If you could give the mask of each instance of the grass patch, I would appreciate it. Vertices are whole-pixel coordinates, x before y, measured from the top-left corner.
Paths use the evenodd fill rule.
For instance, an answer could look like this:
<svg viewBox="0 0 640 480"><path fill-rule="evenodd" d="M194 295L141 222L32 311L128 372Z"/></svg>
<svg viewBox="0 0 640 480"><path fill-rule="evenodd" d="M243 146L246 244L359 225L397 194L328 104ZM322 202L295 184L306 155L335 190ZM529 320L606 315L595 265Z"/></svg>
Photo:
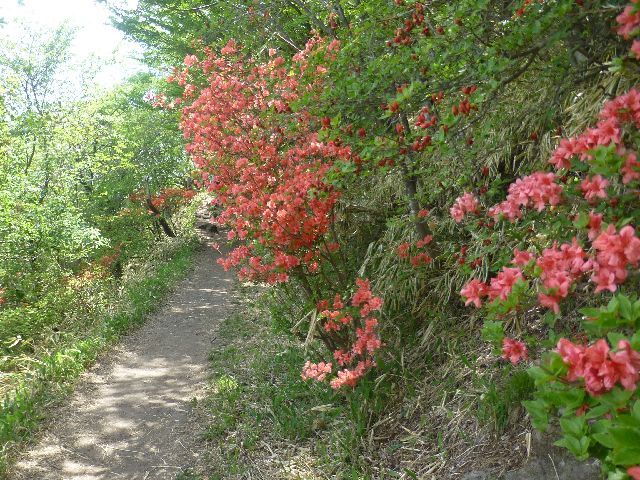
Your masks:
<svg viewBox="0 0 640 480"><path fill-rule="evenodd" d="M176 240L158 245L156 252L150 252L149 259L135 269L135 273L128 276L112 299L109 311L91 323L92 329L72 338L67 335L55 350L32 359L33 368L22 372L13 381L17 385L4 396L0 405L0 477L4 476L10 459L20 445L27 441L45 418L49 408L70 393L75 380L96 358L98 354L122 335L141 323L147 316L158 308L161 300L175 283L185 276L191 265L198 244L191 241Z"/></svg>
<svg viewBox="0 0 640 480"><path fill-rule="evenodd" d="M505 431L509 425L517 421L523 413L522 402L531 398L535 387L533 379L523 370L519 370L509 375L502 375L498 382L492 381L486 386L486 391L480 398L478 409L478 418L481 423L491 425L497 433L501 433Z"/></svg>
<svg viewBox="0 0 640 480"><path fill-rule="evenodd" d="M240 306L222 322L217 333L216 345L210 356L212 373L207 396L200 406L205 418L205 437L208 443L207 462L201 473L211 479L245 478L252 472L261 472L260 478L317 478L312 472L324 462L322 453L329 450L321 446L326 433L334 424L343 422L348 410L343 398L325 386L306 383L300 377L301 367L308 356L298 344L284 335L275 333L269 321L251 301L249 305Z"/></svg>
<svg viewBox="0 0 640 480"><path fill-rule="evenodd" d="M254 478L309 479L323 478L342 479L396 478L391 470L386 469L380 478L380 469L368 454L371 450L370 427L385 414L390 399L397 398L399 386L397 380L375 381L375 376L363 379L354 390L334 392L328 385L302 381L301 370L306 360L321 358L320 352L305 351L298 340L282 332L281 324L266 312L262 301L253 293L241 292L237 296L238 304L234 310L219 326L216 343L210 357L212 373L206 398L198 405L207 446L206 465L199 465L196 470L204 478L215 479ZM375 374L393 377L392 370L398 366L384 365L382 358Z"/></svg>
<svg viewBox="0 0 640 480"><path fill-rule="evenodd" d="M505 453L513 448L513 435L521 433L525 415L520 402L530 397L533 386L526 372L509 369L510 375L488 375L484 367L487 357L477 358L463 354L476 345L451 328L441 331L442 339L431 342L418 366L405 364L402 353L383 352L373 373L360 382L354 390L335 393L327 385L302 381L300 372L305 360L322 358L320 351L304 351L299 341L286 333L276 311L274 315L255 294L240 291L237 308L220 324L211 358L212 375L207 396L199 405L207 447L204 464L193 468L201 478L220 479L258 478L362 480L384 478L421 478L426 471L438 478L449 478L453 462L472 462L482 468L500 470ZM511 453L509 466L520 462L520 456Z"/></svg>

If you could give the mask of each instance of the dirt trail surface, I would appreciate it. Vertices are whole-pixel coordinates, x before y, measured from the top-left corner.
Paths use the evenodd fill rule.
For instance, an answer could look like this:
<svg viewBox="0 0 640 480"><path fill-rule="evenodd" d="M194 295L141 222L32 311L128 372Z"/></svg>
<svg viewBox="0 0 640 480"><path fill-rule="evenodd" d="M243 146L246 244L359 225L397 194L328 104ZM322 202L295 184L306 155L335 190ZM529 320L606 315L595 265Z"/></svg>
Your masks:
<svg viewBox="0 0 640 480"><path fill-rule="evenodd" d="M233 282L232 273L225 273L215 261L218 255L210 246L198 254L194 271L174 289L166 304L135 333L123 339L120 345L83 376L75 393L68 404L55 413L53 422L38 443L24 455L9 477L13 480L40 479L52 480L173 479L183 468L197 461L198 452L198 433L190 414L192 398L200 396L206 380L208 357L216 326L231 303L229 297Z"/></svg>

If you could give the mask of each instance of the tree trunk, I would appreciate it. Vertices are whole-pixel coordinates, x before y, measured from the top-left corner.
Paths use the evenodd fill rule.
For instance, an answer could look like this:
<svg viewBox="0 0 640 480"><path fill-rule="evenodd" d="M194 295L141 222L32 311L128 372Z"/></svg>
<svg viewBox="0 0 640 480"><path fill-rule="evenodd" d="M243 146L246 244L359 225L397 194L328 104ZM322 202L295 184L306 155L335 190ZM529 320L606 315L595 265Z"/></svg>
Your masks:
<svg viewBox="0 0 640 480"><path fill-rule="evenodd" d="M174 232L171 227L161 213L153 204L150 197L147 197L146 202L148 207L156 216L158 222L165 234L169 237L175 238L176 236Z"/></svg>

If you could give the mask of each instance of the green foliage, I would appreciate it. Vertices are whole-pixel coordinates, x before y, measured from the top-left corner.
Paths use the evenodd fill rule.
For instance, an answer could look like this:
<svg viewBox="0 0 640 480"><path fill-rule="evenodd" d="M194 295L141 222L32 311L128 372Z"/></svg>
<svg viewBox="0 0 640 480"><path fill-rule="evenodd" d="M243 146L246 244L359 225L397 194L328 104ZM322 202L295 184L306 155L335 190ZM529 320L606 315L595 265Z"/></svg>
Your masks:
<svg viewBox="0 0 640 480"><path fill-rule="evenodd" d="M490 382L487 386L479 402L478 417L481 422L491 424L497 433L503 432L510 424L518 420L522 402L530 398L534 390L534 385L533 381L526 371L517 371L513 373L498 379L498 383Z"/></svg>
<svg viewBox="0 0 640 480"><path fill-rule="evenodd" d="M195 243L176 241L158 248L145 264L138 266L142 273L128 279L118 290L105 286L102 295L104 304L90 313L82 312L84 322L90 322L91 328L48 339L48 353L38 355L36 362L29 362L31 367L20 375L14 375L14 380L8 391L3 391L2 402L0 406L0 474L2 474L16 446L29 438L38 427L41 419L46 416L48 408L68 394L75 380L105 347L142 322L144 318L158 307L159 301L177 281L181 279L190 267L195 249ZM9 356L16 353L9 351ZM7 365L2 365L4 371Z"/></svg>
<svg viewBox="0 0 640 480"><path fill-rule="evenodd" d="M453 200L464 191L474 191L488 207L503 200L508 186L517 176L545 166L557 140L592 125L603 102L638 84L637 64L627 54L629 45L610 28L626 2L558 0L525 3L484 0L437 1L421 4L425 20L409 34L401 30L419 9L414 1L318 2L314 0L287 2L218 4L190 1L144 0L132 12L112 1L117 23L126 33L148 45L154 64L178 65L186 54L199 53L201 46L219 47L233 37L257 58L273 47L286 56L313 36L312 28L329 38L336 37L342 42L335 59L317 59L327 70L322 79L324 89L290 105L296 111L306 110L316 119L326 119L318 138L351 146L360 161L339 162L326 180L342 192L329 239L343 244L345 277L368 276L375 290L384 295L383 336L388 348L380 360L380 375L405 375L409 367L416 376L454 363L453 358L478 356L452 340L458 332L464 338L484 337L499 352L505 332L519 336L529 332L533 344L549 350L563 336L584 329L591 335L608 335L612 344L624 335L638 348L636 303L637 277L630 278L628 291L615 295L607 306L583 310L591 296L579 285L575 297L563 303L563 314L543 313L532 297L538 281L519 282L505 302L494 302L485 313L462 311L457 292L470 277L486 280L511 261L514 248L529 248L538 255L554 241L571 241L575 227L584 228L588 222L586 202L577 202L551 211L533 212L514 224L473 220L473 228L456 228L448 213ZM605 434L611 429L622 439L626 412L618 412L611 421L603 417L630 400L615 390L594 400L565 385L567 367L557 353L549 352L530 373L538 393L531 399L531 382L518 372L512 385L501 377L484 387L484 402L477 398L479 416L501 430L522 399L535 427L543 429L557 420L563 432L561 444L581 459L609 448L613 457L606 460L612 471L633 456ZM317 299L333 297L343 273L332 265L304 282L292 282L277 291L271 314L279 331L291 331L305 342L314 335L313 310ZM350 406L356 397L363 405L349 414L351 421L338 441L340 459L360 473L367 468L356 447L369 429L393 407L393 394L374 389L368 381L341 404ZM433 262L417 267L398 258L398 246L420 241L429 232L436 238L428 250ZM618 173L624 159L611 148L600 147L595 151L592 173ZM634 223L634 216L603 202L593 208L616 219L616 227ZM438 120L436 128L423 131L415 122L425 107ZM567 192L574 193L587 170L576 165L575 171L566 178ZM302 432L294 406L281 399L278 405ZM587 401L592 416L586 423L574 413ZM468 116L455 113L464 98L474 106ZM428 132L430 145L412 152L411 146ZM421 207L431 211L425 220L417 220ZM228 452L236 460L241 457L237 447ZM465 389L453 381L450 389ZM464 93L471 85L478 90Z"/></svg>
<svg viewBox="0 0 640 480"><path fill-rule="evenodd" d="M4 462L16 445L31 434L46 411L44 407L62 396L80 373L108 343L141 322L188 267L193 249L193 217L196 206L163 208L157 197L168 190L181 192L191 188L191 163L186 157L177 124L177 114L153 107L150 92L158 91L163 82L148 74L140 74L108 92L77 91L78 86L61 81L59 73L67 67L73 32L63 26L51 32L24 32L28 40L2 38L0 50L0 403L0 463ZM155 199L159 213L149 213ZM166 239L169 231L178 238Z"/></svg>

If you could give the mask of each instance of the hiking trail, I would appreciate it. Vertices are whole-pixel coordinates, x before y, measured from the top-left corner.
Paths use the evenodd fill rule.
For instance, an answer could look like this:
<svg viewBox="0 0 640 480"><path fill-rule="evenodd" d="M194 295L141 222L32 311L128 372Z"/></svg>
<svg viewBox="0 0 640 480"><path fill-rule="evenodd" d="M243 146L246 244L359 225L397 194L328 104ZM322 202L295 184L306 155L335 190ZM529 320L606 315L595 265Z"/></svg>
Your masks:
<svg viewBox="0 0 640 480"><path fill-rule="evenodd" d="M206 383L208 359L217 326L229 309L234 276L232 272L225 272L215 261L221 255L210 246L219 236L206 237L207 247L197 253L191 273L175 287L166 299L166 303L138 329L125 337L79 379L75 391L66 404L54 411L50 423L38 441L24 453L9 475L10 480L91 480L124 479L131 480L174 479L184 468L196 463L202 451L197 424L191 413L194 398L201 398Z"/></svg>

